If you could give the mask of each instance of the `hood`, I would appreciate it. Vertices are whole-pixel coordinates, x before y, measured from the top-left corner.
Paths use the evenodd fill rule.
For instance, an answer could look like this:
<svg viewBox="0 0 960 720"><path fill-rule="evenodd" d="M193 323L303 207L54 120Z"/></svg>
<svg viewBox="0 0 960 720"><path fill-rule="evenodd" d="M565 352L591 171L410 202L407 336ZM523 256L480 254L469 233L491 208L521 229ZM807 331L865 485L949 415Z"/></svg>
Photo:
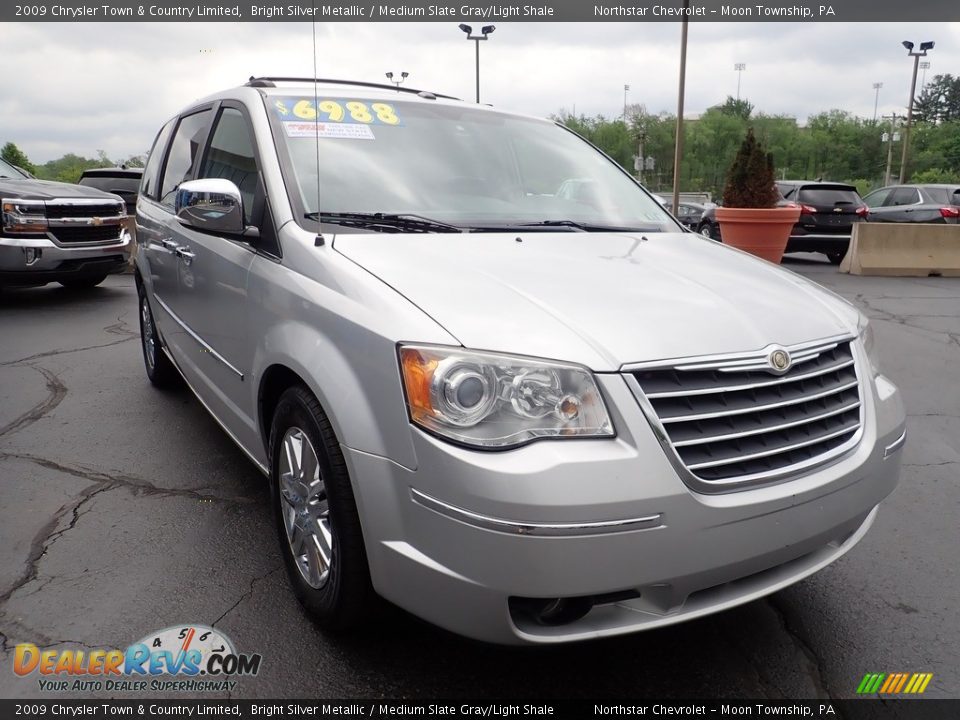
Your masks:
<svg viewBox="0 0 960 720"><path fill-rule="evenodd" d="M11 199L21 199L50 200L58 198L84 198L101 199L115 201L120 197L91 187L58 182L29 179L0 178L0 197Z"/></svg>
<svg viewBox="0 0 960 720"><path fill-rule="evenodd" d="M446 235L344 234L335 237L334 248L404 295L467 347L577 362L599 371L612 371L627 363L710 354L759 350L771 343L789 345L851 332L851 310L807 281L770 264L691 233L637 235L563 232L551 233Z"/></svg>

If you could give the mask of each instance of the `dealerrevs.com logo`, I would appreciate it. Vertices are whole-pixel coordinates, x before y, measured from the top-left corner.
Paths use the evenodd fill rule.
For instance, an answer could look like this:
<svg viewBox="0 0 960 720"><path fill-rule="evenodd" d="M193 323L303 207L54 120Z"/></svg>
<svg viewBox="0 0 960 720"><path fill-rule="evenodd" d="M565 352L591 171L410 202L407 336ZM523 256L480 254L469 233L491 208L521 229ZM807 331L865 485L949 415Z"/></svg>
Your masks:
<svg viewBox="0 0 960 720"><path fill-rule="evenodd" d="M262 659L260 654L237 653L233 643L223 632L204 625L190 624L166 628L143 638L125 649L73 650L42 649L33 643L20 643L15 646L13 668L15 675L26 678L36 676L39 690L54 692L100 691L117 692L220 692L233 690L237 684L236 677L255 676L259 672Z"/></svg>

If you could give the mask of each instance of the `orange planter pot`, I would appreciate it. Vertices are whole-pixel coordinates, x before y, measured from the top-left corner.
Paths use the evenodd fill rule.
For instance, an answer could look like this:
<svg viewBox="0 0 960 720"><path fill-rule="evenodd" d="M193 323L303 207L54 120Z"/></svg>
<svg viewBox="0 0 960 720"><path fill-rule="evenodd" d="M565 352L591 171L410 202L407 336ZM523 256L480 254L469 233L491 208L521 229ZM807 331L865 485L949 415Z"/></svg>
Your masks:
<svg viewBox="0 0 960 720"><path fill-rule="evenodd" d="M716 217L721 226L722 243L727 244L776 264L780 263L792 229L800 214L800 207L783 207L763 209L717 207Z"/></svg>

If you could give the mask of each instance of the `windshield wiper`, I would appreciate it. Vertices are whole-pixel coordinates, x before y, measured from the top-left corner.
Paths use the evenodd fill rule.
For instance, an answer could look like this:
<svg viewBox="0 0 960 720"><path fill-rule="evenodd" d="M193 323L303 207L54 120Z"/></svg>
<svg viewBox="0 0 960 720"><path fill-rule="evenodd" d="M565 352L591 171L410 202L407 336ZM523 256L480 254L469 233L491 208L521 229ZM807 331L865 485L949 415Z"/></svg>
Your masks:
<svg viewBox="0 0 960 720"><path fill-rule="evenodd" d="M609 226L598 224L581 222L565 219L560 220L548 220L536 222L519 224L519 227L566 227L574 230L586 232L660 232L663 230L658 226L633 227L613 226Z"/></svg>
<svg viewBox="0 0 960 720"><path fill-rule="evenodd" d="M429 233L430 232L466 232L470 229L462 227L414 214L367 213L357 212L320 212L306 213L305 218L325 223L375 230L380 232L387 231L399 232L404 231Z"/></svg>

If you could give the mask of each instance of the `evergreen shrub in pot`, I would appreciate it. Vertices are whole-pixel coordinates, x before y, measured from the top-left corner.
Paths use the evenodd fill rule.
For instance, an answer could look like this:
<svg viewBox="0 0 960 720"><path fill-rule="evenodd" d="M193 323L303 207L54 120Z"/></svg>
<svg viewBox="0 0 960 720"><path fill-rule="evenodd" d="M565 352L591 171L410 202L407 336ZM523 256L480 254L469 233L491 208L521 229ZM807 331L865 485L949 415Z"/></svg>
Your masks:
<svg viewBox="0 0 960 720"><path fill-rule="evenodd" d="M799 218L801 208L794 206L778 207L779 194L775 186L775 176L772 155L766 153L750 127L729 171L723 194L723 205L716 210L716 216L720 225L723 242L777 264L781 262L792 228Z"/></svg>

